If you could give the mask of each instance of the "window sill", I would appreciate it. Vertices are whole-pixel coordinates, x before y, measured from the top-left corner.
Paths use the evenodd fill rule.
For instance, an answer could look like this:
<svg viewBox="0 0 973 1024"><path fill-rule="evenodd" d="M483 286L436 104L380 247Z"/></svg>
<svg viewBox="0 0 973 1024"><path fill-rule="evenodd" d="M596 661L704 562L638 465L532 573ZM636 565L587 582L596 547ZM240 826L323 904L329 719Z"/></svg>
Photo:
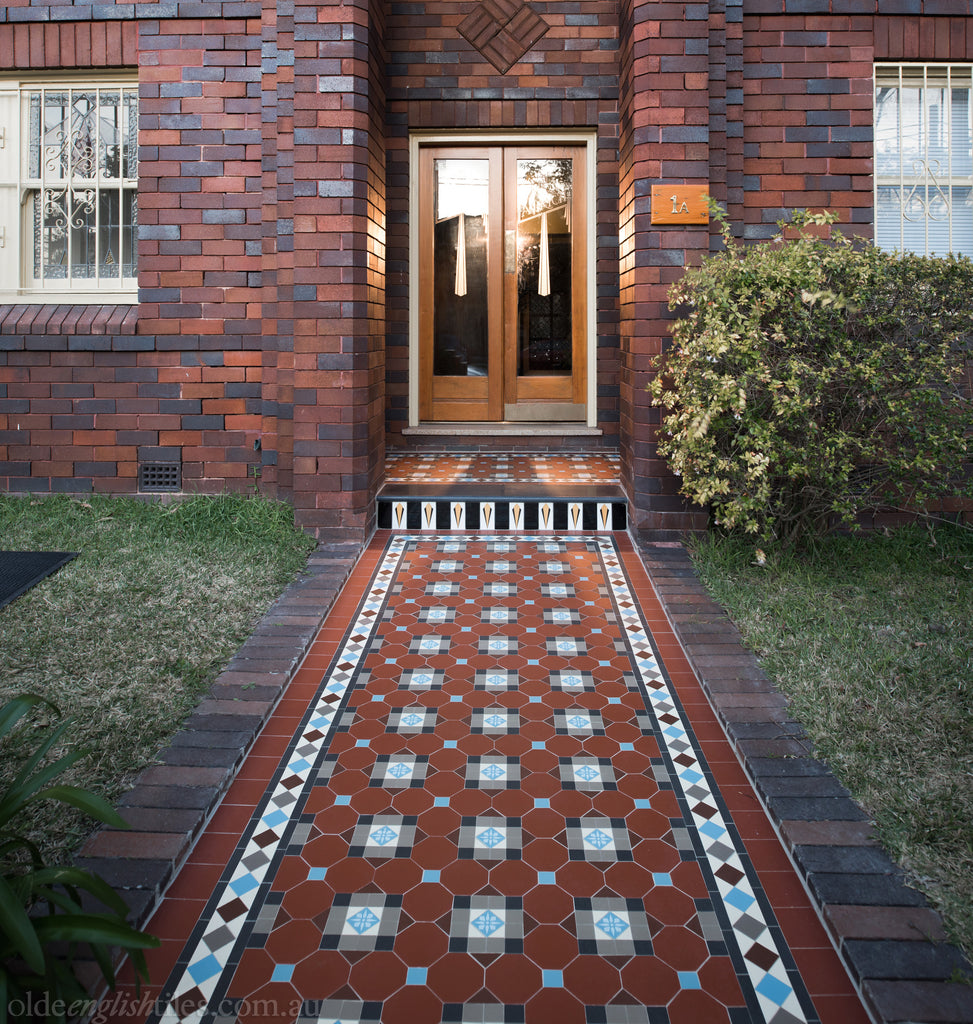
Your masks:
<svg viewBox="0 0 973 1024"><path fill-rule="evenodd" d="M132 335L136 333L138 317L138 305L134 303L51 303L37 304L22 301L14 303L0 303L0 335Z"/></svg>

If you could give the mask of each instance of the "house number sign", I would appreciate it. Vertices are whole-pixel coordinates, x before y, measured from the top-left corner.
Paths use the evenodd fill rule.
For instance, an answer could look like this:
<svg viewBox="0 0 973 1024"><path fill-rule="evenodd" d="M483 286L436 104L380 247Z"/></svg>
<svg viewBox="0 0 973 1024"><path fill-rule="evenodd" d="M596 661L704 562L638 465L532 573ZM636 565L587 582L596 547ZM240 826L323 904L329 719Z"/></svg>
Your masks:
<svg viewBox="0 0 973 1024"><path fill-rule="evenodd" d="M706 224L710 221L707 202L708 186L664 184L651 186L651 224Z"/></svg>

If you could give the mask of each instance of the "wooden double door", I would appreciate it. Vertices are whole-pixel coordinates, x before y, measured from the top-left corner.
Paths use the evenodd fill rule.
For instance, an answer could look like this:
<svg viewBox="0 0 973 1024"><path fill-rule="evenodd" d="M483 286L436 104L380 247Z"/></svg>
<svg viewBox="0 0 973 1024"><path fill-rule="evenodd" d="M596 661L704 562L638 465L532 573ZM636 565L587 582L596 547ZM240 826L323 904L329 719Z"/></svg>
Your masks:
<svg viewBox="0 0 973 1024"><path fill-rule="evenodd" d="M587 227L585 145L513 145L422 147L419 154L419 328L420 418L425 421L577 421L585 419L587 352Z"/></svg>

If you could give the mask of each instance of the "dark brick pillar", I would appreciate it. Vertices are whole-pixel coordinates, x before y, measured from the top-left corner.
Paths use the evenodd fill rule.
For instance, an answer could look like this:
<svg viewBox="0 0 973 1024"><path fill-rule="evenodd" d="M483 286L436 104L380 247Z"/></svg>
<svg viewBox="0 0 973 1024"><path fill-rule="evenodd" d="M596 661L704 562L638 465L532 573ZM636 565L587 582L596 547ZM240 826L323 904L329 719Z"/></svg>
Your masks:
<svg viewBox="0 0 973 1024"><path fill-rule="evenodd" d="M262 476L267 492L289 499L293 492L293 338L294 210L293 150L294 146L294 0L263 0L261 27L261 208L262 236L260 241L262 294L261 331L263 340L262 443Z"/></svg>
<svg viewBox="0 0 973 1024"><path fill-rule="evenodd" d="M281 262L278 256L278 335L287 323L293 335L293 493L298 523L332 539L364 539L373 522L375 493L383 471L384 433L385 238L383 31L381 4L368 0L344 0L329 5L296 0L294 12L293 211L283 226L293 232L292 304L281 303ZM278 151L278 189L282 178Z"/></svg>
<svg viewBox="0 0 973 1024"><path fill-rule="evenodd" d="M709 186L709 151L710 96L709 53L711 24L707 5L623 0L620 9L621 97L619 232L622 480L632 500L635 527L657 532L680 531L700 526L702 514L690 510L677 492L677 482L657 455L656 440L659 412L650 405L646 389L652 359L661 352L668 330L667 290L709 247L708 227L651 225L650 186L659 183Z"/></svg>

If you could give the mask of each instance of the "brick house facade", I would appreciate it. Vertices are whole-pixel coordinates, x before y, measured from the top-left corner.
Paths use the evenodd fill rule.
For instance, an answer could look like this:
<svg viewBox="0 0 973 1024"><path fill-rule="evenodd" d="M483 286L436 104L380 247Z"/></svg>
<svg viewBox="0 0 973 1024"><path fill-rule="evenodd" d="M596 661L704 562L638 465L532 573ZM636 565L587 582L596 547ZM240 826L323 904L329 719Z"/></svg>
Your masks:
<svg viewBox="0 0 973 1024"><path fill-rule="evenodd" d="M652 185L700 186L724 204L747 238L767 238L785 210L827 206L863 235L872 233L875 64L973 63L973 33L967 0L712 0L708 3L617 0L434 0L383 3L379 0L187 0L95 5L28 1L0 8L0 76L27 90L33 81L82 83L128 73L138 89L137 296L8 295L0 310L0 487L10 492L134 492L161 488L200 492L259 488L293 502L300 525L332 538L362 539L371 531L386 451L400 448L464 446L618 449L634 524L650 531L682 530L697 523L654 450L656 415L645 394L648 363L667 337L667 287L715 243L711 225L652 222ZM533 140L584 147L587 154L587 389L582 420L567 428L553 416L525 427L454 435L426 431L417 407L416 295L423 262L416 259L416 154L423 145L527 144ZM0 250L0 261L18 259L15 242Z"/></svg>

